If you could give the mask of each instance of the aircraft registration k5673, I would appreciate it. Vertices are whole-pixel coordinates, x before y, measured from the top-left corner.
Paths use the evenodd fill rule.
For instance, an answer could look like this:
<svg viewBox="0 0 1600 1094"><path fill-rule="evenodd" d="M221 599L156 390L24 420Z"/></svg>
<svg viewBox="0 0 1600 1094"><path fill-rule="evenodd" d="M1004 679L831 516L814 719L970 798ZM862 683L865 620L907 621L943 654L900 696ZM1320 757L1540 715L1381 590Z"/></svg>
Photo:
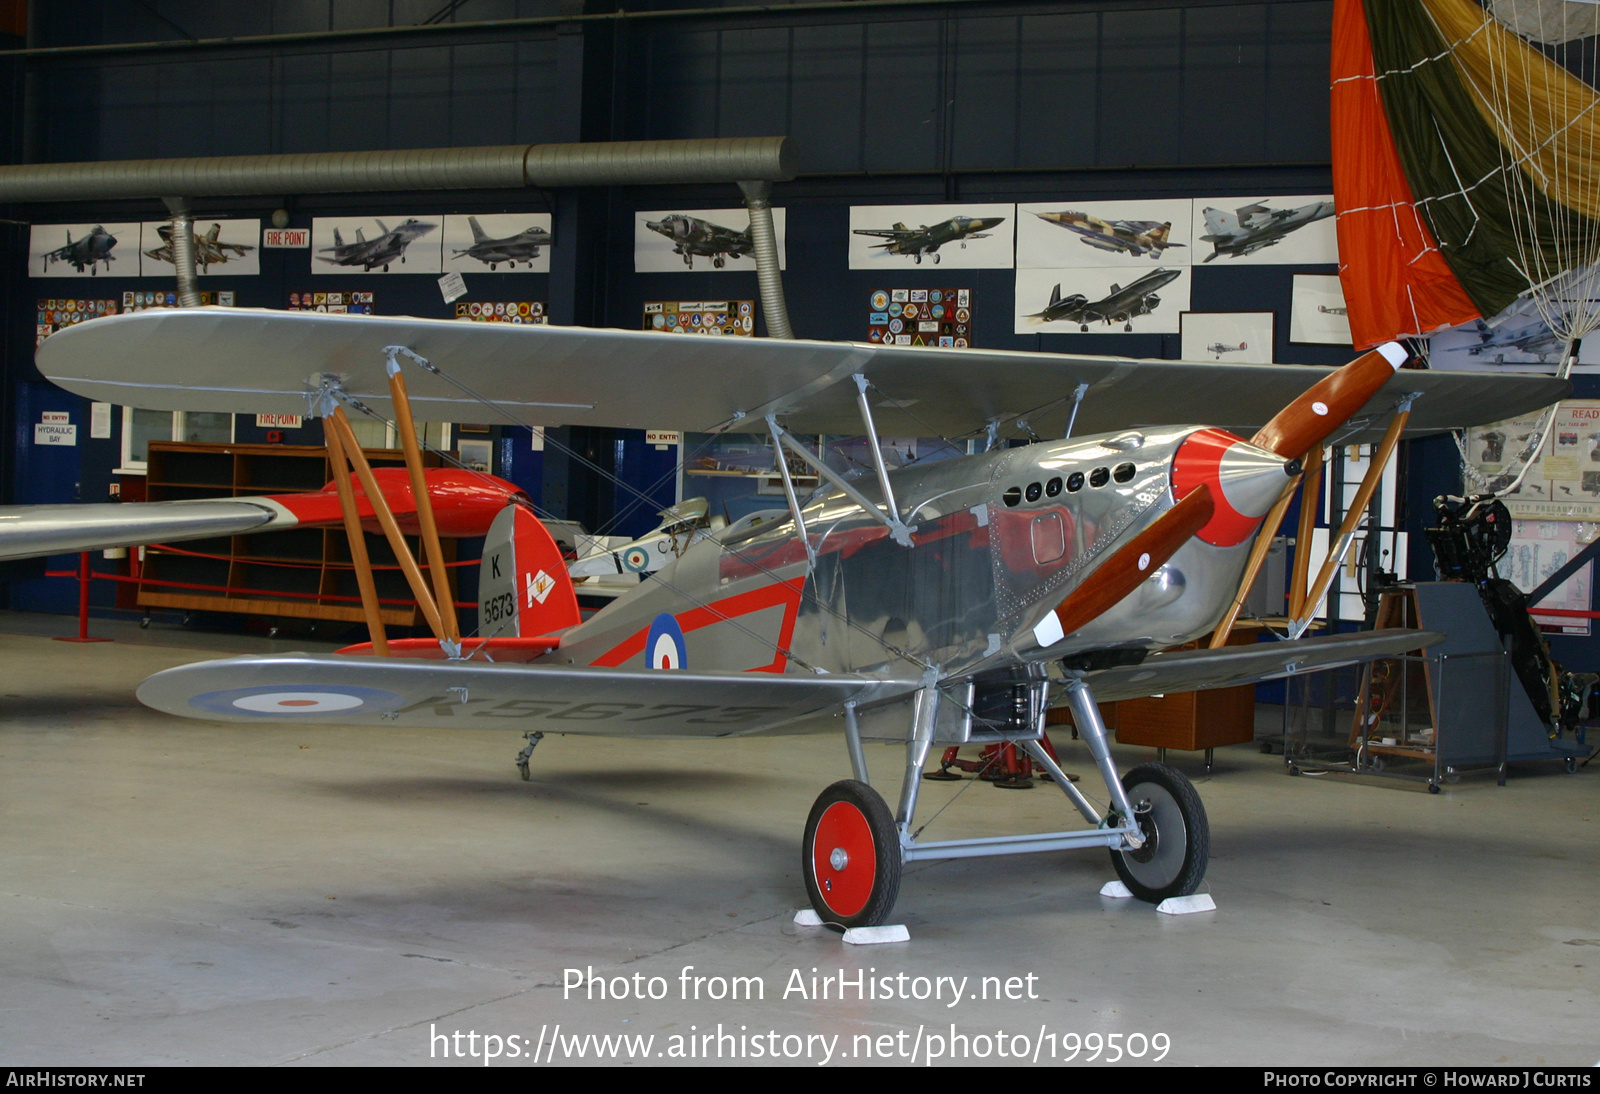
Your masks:
<svg viewBox="0 0 1600 1094"><path fill-rule="evenodd" d="M1416 649L1439 637L1416 631L1363 633L1184 652L1158 652L1209 632L1231 604L1263 517L1293 483L1302 455L1319 443L1372 441L1404 400L1409 436L1520 414L1561 397L1569 385L1555 378L1400 370L1406 351L1388 344L1337 370L792 341L663 339L652 333L216 309L139 312L70 328L43 343L38 366L59 385L92 398L155 408L333 414L342 401L387 410L390 370L405 368L418 418L483 420L482 399L527 424L600 424L766 433L777 448L789 504L702 540L604 610L583 621L551 539L526 507L508 506L487 539L481 581L482 659L418 659L345 656L242 657L185 666L151 676L138 692L154 708L189 717L512 730L529 735L523 765L542 732L712 738L770 732L840 712L854 775L823 790L806 821L801 858L811 902L825 921L850 927L884 922L894 905L907 861L1102 846L1134 894L1150 901L1193 892L1207 868L1207 816L1189 780L1166 764L1142 764L1119 778L1095 701L1235 684ZM925 842L914 823L923 767L933 745L1015 741L1049 772L1088 827L1043 834ZM873 474L854 479L833 469L793 434L878 434L874 413L919 436L989 435L987 451L890 470L879 453ZM1099 807L1067 780L1040 743L1047 708L1065 702L1104 782L1109 807ZM868 781L863 738L904 741L905 773L894 810ZM788 458L807 461L826 482L808 498L794 492ZM1064 438L1004 448L995 439L1011 434Z"/></svg>

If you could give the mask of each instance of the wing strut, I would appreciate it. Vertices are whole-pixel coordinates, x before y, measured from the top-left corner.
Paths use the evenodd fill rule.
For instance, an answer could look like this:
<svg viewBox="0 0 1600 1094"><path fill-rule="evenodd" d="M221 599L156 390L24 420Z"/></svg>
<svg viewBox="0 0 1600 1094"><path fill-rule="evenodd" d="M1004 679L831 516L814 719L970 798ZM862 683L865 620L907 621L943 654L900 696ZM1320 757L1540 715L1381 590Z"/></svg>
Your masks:
<svg viewBox="0 0 1600 1094"><path fill-rule="evenodd" d="M338 433L331 428L325 428L324 437L331 467L336 484L365 617L374 651L379 656L389 656L386 634L362 527L356 505L350 471Z"/></svg>
<svg viewBox="0 0 1600 1094"><path fill-rule="evenodd" d="M765 418L773 441L775 459L784 487L785 493L795 525L797 535L806 550L810 570L814 571L816 563L815 550L809 538L801 507L789 472L787 460L781 440L783 430L776 424L775 415L769 414Z"/></svg>
<svg viewBox="0 0 1600 1094"><path fill-rule="evenodd" d="M459 645L461 636L451 588L423 467L406 384L396 356L403 353L426 368L429 363L406 346L393 345L384 348L391 396L395 410L396 428L400 435L416 507L421 536L432 576L437 610L442 624L442 641Z"/></svg>
<svg viewBox="0 0 1600 1094"><path fill-rule="evenodd" d="M1410 414L1410 407L1420 393L1408 393L1399 401L1395 415L1375 452L1366 474L1339 528L1337 539L1331 542L1329 553L1299 613L1290 629L1290 638L1299 638L1310 625L1334 575L1354 540L1355 531L1366 515L1367 507L1400 438Z"/></svg>
<svg viewBox="0 0 1600 1094"><path fill-rule="evenodd" d="M451 657L459 656L459 643L452 649L446 637L437 607L383 494L380 490L341 405L336 406L332 414L325 418L325 426L334 430L364 489L417 602L435 636Z"/></svg>
<svg viewBox="0 0 1600 1094"><path fill-rule="evenodd" d="M797 502L794 498L781 454L781 448L787 448L857 503L867 515L874 517L888 528L894 541L906 547L914 546L911 528L901 519L877 436L866 393L868 382L863 373L852 376L858 388L857 401L869 443L883 500L881 507L869 499L853 484L827 466L820 456L810 452L776 423L775 415L766 415L767 421L775 441L781 445L778 453L780 470L783 474L797 522L797 530L804 535Z"/></svg>

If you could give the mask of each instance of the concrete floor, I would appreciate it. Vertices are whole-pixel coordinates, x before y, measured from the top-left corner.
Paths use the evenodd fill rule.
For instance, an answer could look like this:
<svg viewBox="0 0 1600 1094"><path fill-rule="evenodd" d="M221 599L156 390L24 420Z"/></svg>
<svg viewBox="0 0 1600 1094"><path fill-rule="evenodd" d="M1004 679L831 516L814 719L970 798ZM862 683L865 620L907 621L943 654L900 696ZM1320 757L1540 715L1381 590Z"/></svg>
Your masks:
<svg viewBox="0 0 1600 1094"><path fill-rule="evenodd" d="M649 1061L705 1031L807 1037L814 1064L836 1034L833 1062L857 1062L867 1042L925 1054L932 1034L1020 1034L1066 1057L1067 1034L1167 1034L1166 1064L1593 1064L1600 1055L1600 877L1596 818L1600 762L1575 775L1528 767L1499 789L1491 777L1469 777L1434 797L1405 785L1283 775L1282 761L1249 747L1221 750L1212 776L1188 755L1175 760L1197 783L1211 818L1213 853L1206 885L1219 910L1178 919L1096 893L1114 873L1101 851L920 865L908 871L898 908L911 942L858 949L790 921L805 899L797 862L799 834L814 795L849 769L839 736L676 744L549 737L535 753L531 783L516 778L514 734L229 725L166 718L137 704L133 687L153 670L268 643L95 622L116 643L75 646L37 636L70 620L0 619L0 823L0 1058L4 1064L412 1064L442 1061L432 1033L516 1036L524 1065L542 1032L654 1035ZM1035 977L1036 1000L938 1002L783 998L793 970L812 971L939 977ZM930 838L1070 825L1065 803L1049 785L1018 793L967 782L924 786L932 808L965 791L928 832ZM609 976L661 976L668 998L640 1003L563 999L563 969L590 967ZM679 999L684 966L695 976L762 977L766 997L758 1003ZM868 755L892 791L897 754L882 746ZM1068 769L1089 770L1080 745L1059 740ZM1123 766L1150 758L1149 750L1120 748Z"/></svg>

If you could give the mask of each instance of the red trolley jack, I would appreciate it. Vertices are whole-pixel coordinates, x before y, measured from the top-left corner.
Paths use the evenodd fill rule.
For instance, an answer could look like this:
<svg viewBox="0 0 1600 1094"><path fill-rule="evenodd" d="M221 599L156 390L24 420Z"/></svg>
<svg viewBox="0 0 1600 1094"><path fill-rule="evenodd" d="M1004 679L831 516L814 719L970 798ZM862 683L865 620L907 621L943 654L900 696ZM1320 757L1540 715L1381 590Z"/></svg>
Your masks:
<svg viewBox="0 0 1600 1094"><path fill-rule="evenodd" d="M1005 789L1031 789L1035 777L1049 780L1049 774L1041 770L1036 775L1033 762L1027 754L1009 742L997 742L985 746L976 760L963 760L959 758L959 746L946 748L941 758L939 770L925 773L923 777L928 780L941 781L955 781L963 777L951 768L979 775L980 779L992 782L994 786ZM1060 763L1047 734L1041 737L1042 746L1050 757ZM1076 782L1078 776L1067 774L1070 780Z"/></svg>

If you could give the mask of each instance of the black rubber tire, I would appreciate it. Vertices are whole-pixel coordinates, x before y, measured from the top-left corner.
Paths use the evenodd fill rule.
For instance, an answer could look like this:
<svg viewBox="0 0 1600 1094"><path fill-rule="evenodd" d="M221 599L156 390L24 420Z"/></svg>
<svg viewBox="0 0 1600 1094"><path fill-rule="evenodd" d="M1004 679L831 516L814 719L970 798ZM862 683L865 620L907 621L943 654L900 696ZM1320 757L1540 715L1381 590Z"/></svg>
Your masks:
<svg viewBox="0 0 1600 1094"><path fill-rule="evenodd" d="M1198 794L1184 774L1165 764L1151 763L1135 766L1122 777L1123 786L1147 836L1146 846L1138 851L1111 850L1111 858L1118 875L1135 897L1151 903L1194 893L1204 878L1209 856L1209 822Z"/></svg>
<svg viewBox="0 0 1600 1094"><path fill-rule="evenodd" d="M861 781L849 779L830 784L815 801L808 817L801 849L802 871L812 906L827 925L843 928L879 925L886 922L896 903L901 882L903 863L898 831L891 811L877 791ZM858 824L864 822L864 835L870 838L871 847L868 852L873 868L869 893L857 909L853 903L842 911L829 902L828 897L835 894L829 869L818 878L816 843L819 826L831 807L842 804L847 807L846 816L854 814ZM858 859L854 865L859 872L865 859ZM840 870L848 870L851 864L847 862Z"/></svg>

